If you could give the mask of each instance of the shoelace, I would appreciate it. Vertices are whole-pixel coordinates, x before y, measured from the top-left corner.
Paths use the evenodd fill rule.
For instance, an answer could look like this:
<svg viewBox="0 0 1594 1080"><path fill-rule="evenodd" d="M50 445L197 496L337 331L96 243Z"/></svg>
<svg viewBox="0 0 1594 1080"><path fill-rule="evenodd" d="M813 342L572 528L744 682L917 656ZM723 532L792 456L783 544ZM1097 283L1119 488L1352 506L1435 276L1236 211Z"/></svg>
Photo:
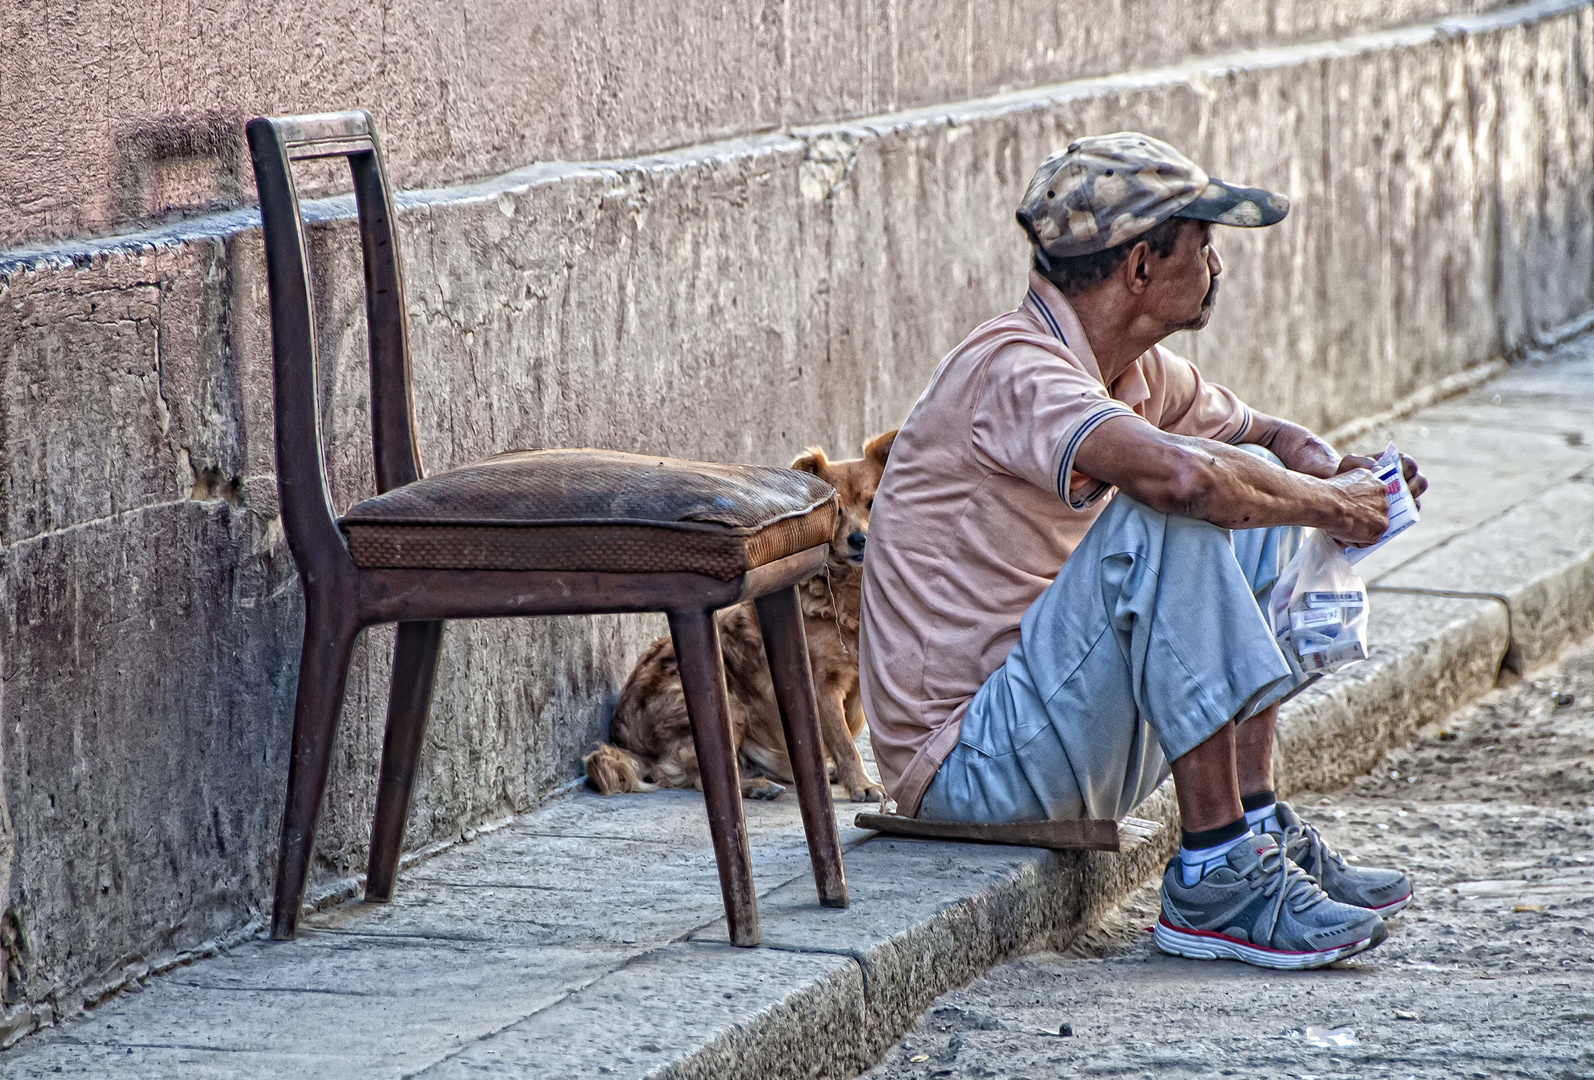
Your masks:
<svg viewBox="0 0 1594 1080"><path fill-rule="evenodd" d="M1347 868L1344 858L1336 850L1329 846L1315 826L1303 821L1298 825L1287 827L1278 844L1287 857L1298 864L1309 864L1319 870L1331 860L1341 869Z"/></svg>
<svg viewBox="0 0 1594 1080"><path fill-rule="evenodd" d="M1284 855L1283 846L1275 846L1259 852L1259 864L1247 877L1254 885L1259 875L1268 879L1262 890L1263 897L1273 899L1269 914L1266 942L1271 945L1285 903L1289 902L1292 913L1301 914L1327 898L1312 877Z"/></svg>

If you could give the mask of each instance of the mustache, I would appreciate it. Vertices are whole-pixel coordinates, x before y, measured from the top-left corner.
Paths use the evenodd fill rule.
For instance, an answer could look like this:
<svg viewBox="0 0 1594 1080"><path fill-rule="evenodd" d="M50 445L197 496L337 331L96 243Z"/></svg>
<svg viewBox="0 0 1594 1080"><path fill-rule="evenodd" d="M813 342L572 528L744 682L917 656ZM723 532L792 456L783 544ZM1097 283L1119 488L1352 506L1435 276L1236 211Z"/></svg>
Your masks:
<svg viewBox="0 0 1594 1080"><path fill-rule="evenodd" d="M1210 282L1208 291L1201 304L1202 311L1212 307L1219 289L1219 282L1215 279Z"/></svg>

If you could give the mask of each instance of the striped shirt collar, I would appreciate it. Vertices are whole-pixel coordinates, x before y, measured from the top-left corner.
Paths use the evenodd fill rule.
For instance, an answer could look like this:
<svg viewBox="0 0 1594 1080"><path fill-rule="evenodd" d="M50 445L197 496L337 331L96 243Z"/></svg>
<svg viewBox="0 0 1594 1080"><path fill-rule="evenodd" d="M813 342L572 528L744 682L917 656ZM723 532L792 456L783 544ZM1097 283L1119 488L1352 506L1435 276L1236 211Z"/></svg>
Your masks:
<svg viewBox="0 0 1594 1080"><path fill-rule="evenodd" d="M1086 371L1099 381L1103 381L1098 363L1076 314L1064 296L1054 285L1032 268L1029 273L1028 291L1023 307L1037 322L1042 331L1060 341ZM1141 364L1138 360L1118 378L1109 391L1111 397L1133 407L1148 399L1150 394Z"/></svg>

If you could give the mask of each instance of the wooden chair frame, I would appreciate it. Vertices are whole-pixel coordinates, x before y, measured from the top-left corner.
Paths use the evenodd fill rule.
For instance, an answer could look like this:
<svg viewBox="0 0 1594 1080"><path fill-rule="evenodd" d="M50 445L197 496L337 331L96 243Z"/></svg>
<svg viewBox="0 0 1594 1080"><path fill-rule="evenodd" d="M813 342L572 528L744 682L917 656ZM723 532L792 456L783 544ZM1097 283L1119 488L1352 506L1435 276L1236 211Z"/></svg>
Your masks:
<svg viewBox="0 0 1594 1080"><path fill-rule="evenodd" d="M446 619L639 612L666 612L685 689L731 940L739 946L757 945L760 934L715 611L750 598L755 603L787 739L819 900L825 906L846 907L848 901L796 585L821 570L826 548L813 547L726 581L690 573L623 574L583 572L362 569L355 565L334 511L326 477L316 389L316 334L302 216L290 163L299 159L345 157L351 167L363 255L370 358L370 408L377 491L384 492L420 479L404 280L394 230L394 208L373 120L366 112L254 119L247 126L263 221L273 343L276 454L280 512L305 593L305 625L271 929L276 940L295 937L353 646L365 626L398 623L385 736L365 893L369 902L391 899Z"/></svg>

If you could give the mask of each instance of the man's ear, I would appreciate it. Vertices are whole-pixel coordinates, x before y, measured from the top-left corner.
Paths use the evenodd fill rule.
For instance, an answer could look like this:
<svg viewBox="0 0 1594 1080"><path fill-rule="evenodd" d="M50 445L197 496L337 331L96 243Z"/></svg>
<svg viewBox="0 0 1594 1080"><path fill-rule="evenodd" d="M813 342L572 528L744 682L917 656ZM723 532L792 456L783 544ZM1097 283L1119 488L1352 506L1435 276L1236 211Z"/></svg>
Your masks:
<svg viewBox="0 0 1594 1080"><path fill-rule="evenodd" d="M877 435L867 440L863 446L863 455L865 459L870 461L883 469L886 463L893 443L899 429L894 430Z"/></svg>
<svg viewBox="0 0 1594 1080"><path fill-rule="evenodd" d="M830 468L827 456L822 448L815 446L811 446L806 449L805 453L794 460L789 467L793 470L807 472L816 476L823 480L827 478Z"/></svg>
<svg viewBox="0 0 1594 1080"><path fill-rule="evenodd" d="M1151 253L1149 244L1142 240L1133 245L1127 257L1122 270L1126 287L1134 294L1143 293L1150 283L1150 271L1149 262Z"/></svg>

